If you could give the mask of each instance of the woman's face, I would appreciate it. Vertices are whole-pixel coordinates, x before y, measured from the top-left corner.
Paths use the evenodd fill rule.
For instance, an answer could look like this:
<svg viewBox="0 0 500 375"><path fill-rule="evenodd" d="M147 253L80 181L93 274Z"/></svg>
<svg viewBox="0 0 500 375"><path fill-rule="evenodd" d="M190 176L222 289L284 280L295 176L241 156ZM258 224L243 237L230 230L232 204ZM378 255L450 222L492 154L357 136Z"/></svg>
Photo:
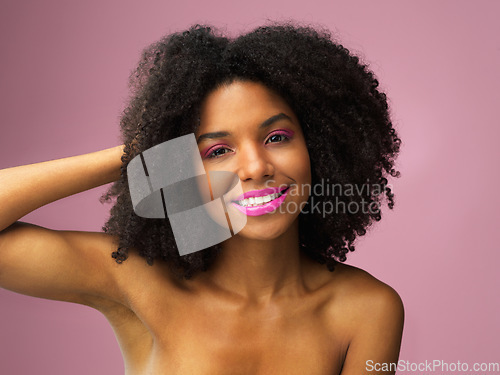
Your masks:
<svg viewBox="0 0 500 375"><path fill-rule="evenodd" d="M231 171L239 177L244 196L231 196L230 208L239 215L246 215L247 222L245 227L236 235L254 239L273 239L286 232L297 218L309 195L311 180L309 155L301 128L297 118L293 111L281 97L261 84L248 81L236 81L210 93L203 102L200 115L200 125L196 133L196 138L206 172L215 171Z"/></svg>

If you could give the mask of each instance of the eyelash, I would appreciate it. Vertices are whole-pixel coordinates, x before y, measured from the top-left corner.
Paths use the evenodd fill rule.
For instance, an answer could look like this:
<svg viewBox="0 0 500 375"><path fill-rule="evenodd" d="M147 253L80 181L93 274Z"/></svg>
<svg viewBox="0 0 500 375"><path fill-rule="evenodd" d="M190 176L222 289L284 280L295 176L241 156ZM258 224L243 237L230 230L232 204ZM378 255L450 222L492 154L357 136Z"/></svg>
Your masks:
<svg viewBox="0 0 500 375"><path fill-rule="evenodd" d="M220 150L226 150L230 149L228 147L224 147L224 145L217 145L212 148L211 148L206 152L204 157L208 159L215 159L220 157L227 153L228 152L224 152L223 154L218 155L214 155L214 153ZM268 144L268 142L272 137L279 136L283 137L283 141L273 142L270 143L283 143L289 141L291 138L291 134L289 134L289 132L282 130L278 130L270 134L265 143L266 144ZM219 147L216 146L221 146Z"/></svg>

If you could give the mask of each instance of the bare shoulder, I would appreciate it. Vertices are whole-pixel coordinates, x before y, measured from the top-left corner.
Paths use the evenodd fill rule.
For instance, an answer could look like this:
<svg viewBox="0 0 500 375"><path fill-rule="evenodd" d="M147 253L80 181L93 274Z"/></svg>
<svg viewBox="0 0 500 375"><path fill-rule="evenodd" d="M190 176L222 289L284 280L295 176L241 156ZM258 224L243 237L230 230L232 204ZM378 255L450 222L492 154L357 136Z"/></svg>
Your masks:
<svg viewBox="0 0 500 375"><path fill-rule="evenodd" d="M326 289L327 302L323 311L324 328L341 348L341 358L343 365L341 375L373 374L365 368L366 361L374 361L378 363L391 363L397 361L402 337L404 321L404 310L402 301L398 293L391 287L362 269L341 263L338 263L333 272L328 275Z"/></svg>
<svg viewBox="0 0 500 375"><path fill-rule="evenodd" d="M350 298L358 303L369 304L387 304L395 306L402 305L401 299L398 293L390 286L361 269L347 264L340 263L337 264L334 272L335 276L332 280L332 285L338 294L342 294L345 298Z"/></svg>
<svg viewBox="0 0 500 375"><path fill-rule="evenodd" d="M404 308L402 300L397 292L390 286L361 269L347 264L339 263L332 274L328 286L330 290L329 316L342 316L341 323L342 328L352 339L358 330L366 330L368 325L376 325L380 327L386 327L393 326L397 329L402 329L404 318Z"/></svg>

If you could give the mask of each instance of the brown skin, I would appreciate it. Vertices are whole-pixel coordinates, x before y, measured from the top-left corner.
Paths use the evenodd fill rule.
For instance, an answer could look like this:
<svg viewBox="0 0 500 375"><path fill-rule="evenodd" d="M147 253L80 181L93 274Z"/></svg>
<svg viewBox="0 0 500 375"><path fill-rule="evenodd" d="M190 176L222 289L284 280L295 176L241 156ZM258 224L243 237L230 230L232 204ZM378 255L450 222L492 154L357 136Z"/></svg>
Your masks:
<svg viewBox="0 0 500 375"><path fill-rule="evenodd" d="M188 280L179 281L171 275L166 264L158 261L151 267L133 251L127 261L118 266L109 255L116 249L117 239L103 233L55 231L16 221L26 213L55 200L118 179L122 147L118 147L86 155L0 171L0 201L15 201L0 219L0 286L23 294L84 304L96 308L106 316L115 331L123 353L127 375L144 374L272 374L351 375L368 374L365 362L384 363L397 361L403 326L403 308L400 298L393 289L358 268L339 264L332 274L324 266L310 260L298 250L298 212L284 212L249 218L245 228L223 244L223 250L211 269ZM308 152L296 116L282 99L261 85L248 82L236 82L212 92L203 103L199 130L196 135L224 131L230 135L200 142L200 150L221 143L227 148L218 159L203 159L206 170L230 170L239 175L244 191L289 184L293 187L311 182ZM37 186L40 193L34 201L21 201L18 186L25 186L26 191ZM280 120L263 129L258 128L262 122L278 113L286 113L292 120ZM276 129L291 129L295 135L288 141L270 136ZM289 194L285 202L293 201L300 205L308 198L306 194Z"/></svg>

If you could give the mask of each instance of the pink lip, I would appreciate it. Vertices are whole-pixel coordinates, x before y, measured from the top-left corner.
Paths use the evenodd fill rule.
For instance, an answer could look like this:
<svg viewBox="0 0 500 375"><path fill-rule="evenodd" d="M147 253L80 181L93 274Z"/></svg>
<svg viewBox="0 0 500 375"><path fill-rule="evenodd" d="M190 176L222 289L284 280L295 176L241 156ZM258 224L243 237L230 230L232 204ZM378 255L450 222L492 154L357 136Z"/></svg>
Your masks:
<svg viewBox="0 0 500 375"><path fill-rule="evenodd" d="M277 193L281 193L284 190L288 188L288 186L283 186L285 187L268 188L260 190L255 190L247 192L233 199L235 200L232 201L237 201L250 198L251 197L256 198L254 197L259 197Z"/></svg>
<svg viewBox="0 0 500 375"><path fill-rule="evenodd" d="M282 195L275 199L267 203L258 206L250 207L245 207L241 206L234 201L230 203L235 207L241 212L249 216L260 216L271 212L275 210L283 203L286 198L288 191L287 189ZM277 188L272 188L254 191L248 192L240 196L237 200L241 200L250 197L255 197L262 196L279 192L281 192L289 187L286 187L281 189ZM261 192L267 192L262 194ZM258 193L260 195L255 195Z"/></svg>

